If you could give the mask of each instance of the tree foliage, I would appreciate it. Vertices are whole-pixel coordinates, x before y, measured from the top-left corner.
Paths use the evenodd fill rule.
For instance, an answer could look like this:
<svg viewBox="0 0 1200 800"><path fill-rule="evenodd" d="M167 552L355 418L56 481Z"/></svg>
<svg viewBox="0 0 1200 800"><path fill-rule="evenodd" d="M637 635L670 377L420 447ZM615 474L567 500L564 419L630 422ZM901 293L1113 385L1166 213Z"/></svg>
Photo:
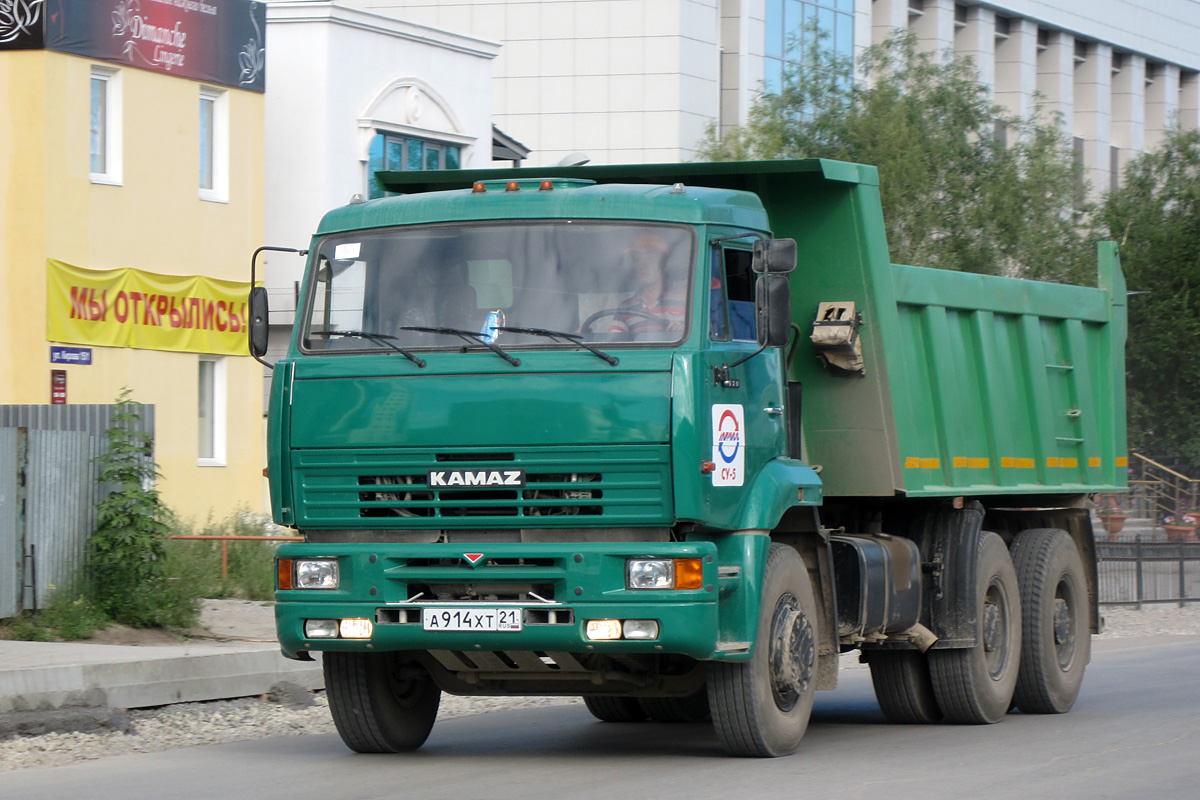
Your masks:
<svg viewBox="0 0 1200 800"><path fill-rule="evenodd" d="M943 60L936 55L919 51L913 34L900 34L863 52L858 64L866 80L854 82L851 63L821 46L814 30L799 65L789 70L778 93L765 93L753 106L747 124L720 133L711 127L700 149L701 159L716 160L824 157L875 165L879 170L882 202L892 261L983 273L1057 280L1092 280L1094 257L1079 228L1083 207L1084 186L1070 146L1057 118L1035 115L1031 121L1010 117L994 104L969 59ZM996 136L998 122L1006 131L1007 145Z"/></svg>
<svg viewBox="0 0 1200 800"><path fill-rule="evenodd" d="M1118 241L1129 289L1135 293L1128 300L1129 336L1127 355L1129 437L1131 448L1160 459L1175 460L1194 476L1200 471L1200 353L1200 131L1170 132L1159 149L1140 155L1127 166L1122 187L1109 195L1098 214L1100 235Z"/></svg>

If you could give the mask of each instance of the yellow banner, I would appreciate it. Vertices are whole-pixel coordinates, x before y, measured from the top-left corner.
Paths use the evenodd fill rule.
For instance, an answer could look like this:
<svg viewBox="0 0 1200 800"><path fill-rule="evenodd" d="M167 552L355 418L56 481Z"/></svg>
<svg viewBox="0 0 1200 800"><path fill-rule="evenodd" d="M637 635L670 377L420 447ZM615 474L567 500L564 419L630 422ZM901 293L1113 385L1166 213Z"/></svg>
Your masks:
<svg viewBox="0 0 1200 800"><path fill-rule="evenodd" d="M227 355L248 355L246 324L249 283L221 280L200 276L169 276L129 268L101 271L84 269L54 260L47 260L47 336L49 341L77 344Z"/></svg>

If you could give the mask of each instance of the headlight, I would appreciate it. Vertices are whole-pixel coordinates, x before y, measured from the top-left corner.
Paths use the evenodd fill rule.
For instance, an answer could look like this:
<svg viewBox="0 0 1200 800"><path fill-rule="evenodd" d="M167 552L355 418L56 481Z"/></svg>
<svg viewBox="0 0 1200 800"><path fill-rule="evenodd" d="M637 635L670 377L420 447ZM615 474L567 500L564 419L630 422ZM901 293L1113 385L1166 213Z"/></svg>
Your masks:
<svg viewBox="0 0 1200 800"><path fill-rule="evenodd" d="M336 559L295 559L295 589L339 589L340 581L338 563Z"/></svg>
<svg viewBox="0 0 1200 800"><path fill-rule="evenodd" d="M632 559L627 562L627 588L632 589L671 589L674 585L674 563L672 559Z"/></svg>
<svg viewBox="0 0 1200 800"><path fill-rule="evenodd" d="M694 590L703 588L703 565L701 557L671 559L631 559L627 561L627 576L626 585L628 589L667 589Z"/></svg>

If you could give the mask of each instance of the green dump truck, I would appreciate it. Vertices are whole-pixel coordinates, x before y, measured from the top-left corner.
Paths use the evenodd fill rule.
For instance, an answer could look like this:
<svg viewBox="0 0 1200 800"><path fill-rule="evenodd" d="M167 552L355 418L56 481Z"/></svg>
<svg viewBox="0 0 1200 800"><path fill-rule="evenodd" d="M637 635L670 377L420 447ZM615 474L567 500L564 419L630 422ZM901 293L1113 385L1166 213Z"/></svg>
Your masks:
<svg viewBox="0 0 1200 800"><path fill-rule="evenodd" d="M1086 497L1126 487L1124 400L1125 289L1114 244L1099 245L1099 289L891 265L874 167L822 160L688 164L378 174L390 196L329 211L312 240L289 351L275 366L269 404L269 472L274 519L305 536L278 549L277 629L284 655L302 660L321 650L332 716L346 745L359 752L417 749L431 732L442 691L458 695L574 695L602 722L710 720L726 750L741 756L778 756L795 751L805 731L816 691L836 688L840 653L861 650L885 716L901 723L993 723L1010 711L1062 714L1075 702L1098 624L1096 562ZM266 292L252 290L251 352L265 353Z"/></svg>

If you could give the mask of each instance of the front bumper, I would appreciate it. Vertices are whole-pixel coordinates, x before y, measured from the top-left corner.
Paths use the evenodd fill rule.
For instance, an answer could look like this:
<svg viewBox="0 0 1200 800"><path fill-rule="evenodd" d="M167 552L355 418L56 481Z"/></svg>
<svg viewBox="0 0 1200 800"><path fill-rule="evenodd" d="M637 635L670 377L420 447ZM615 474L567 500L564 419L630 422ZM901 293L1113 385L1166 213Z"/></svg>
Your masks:
<svg viewBox="0 0 1200 800"><path fill-rule="evenodd" d="M300 659L309 651L377 652L392 651L527 652L677 654L704 660L719 656L719 594L717 546L710 542L667 543L449 544L285 544L278 549L279 558L337 558L342 582L337 590L289 590L276 592L276 625L284 656ZM625 588L625 560L635 558L700 558L703 566L702 587L692 590L630 590ZM513 632L424 631L419 609L428 608L521 608L524 622L522 630ZM584 636L586 621L594 619L645 619L659 622L659 636L653 640L591 641ZM366 618L375 623L370 639L309 639L303 631L306 619ZM477 590L478 596L469 602L439 600L431 587ZM513 593L533 587L541 600L514 598ZM465 555L483 553L474 566Z"/></svg>

